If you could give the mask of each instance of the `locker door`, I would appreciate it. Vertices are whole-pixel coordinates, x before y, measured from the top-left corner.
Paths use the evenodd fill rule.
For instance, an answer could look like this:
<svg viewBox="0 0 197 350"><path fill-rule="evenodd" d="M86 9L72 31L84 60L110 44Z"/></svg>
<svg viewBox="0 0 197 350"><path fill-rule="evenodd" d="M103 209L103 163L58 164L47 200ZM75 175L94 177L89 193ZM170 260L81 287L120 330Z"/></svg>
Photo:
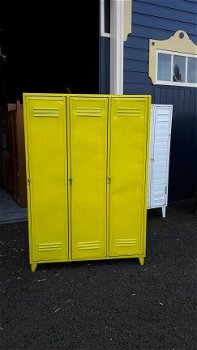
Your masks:
<svg viewBox="0 0 197 350"><path fill-rule="evenodd" d="M170 141L171 135L172 111L172 106L164 105L155 105L155 123L154 149L153 153L151 183L152 187L151 192L151 207L161 207L167 205L168 180L169 166Z"/></svg>
<svg viewBox="0 0 197 350"><path fill-rule="evenodd" d="M30 231L31 261L38 261L63 260L67 258L68 254L67 192L67 168L66 145L66 124L65 99L60 97L49 97L48 99L43 97L28 97L26 100L26 140L28 151L28 171L30 178L29 192L30 214Z"/></svg>
<svg viewBox="0 0 197 350"><path fill-rule="evenodd" d="M70 169L72 181L71 192L71 221L72 259L81 259L101 257L106 257L106 177L107 155L107 122L108 102L108 98L82 98L72 97L70 102L71 148Z"/></svg>
<svg viewBox="0 0 197 350"><path fill-rule="evenodd" d="M148 136L150 107L149 98L124 98L120 99L116 98L112 98L111 117L111 140L110 163L110 175L111 179L110 192L110 256L119 256L145 254L145 230L146 226L147 188L146 181L148 155Z"/></svg>

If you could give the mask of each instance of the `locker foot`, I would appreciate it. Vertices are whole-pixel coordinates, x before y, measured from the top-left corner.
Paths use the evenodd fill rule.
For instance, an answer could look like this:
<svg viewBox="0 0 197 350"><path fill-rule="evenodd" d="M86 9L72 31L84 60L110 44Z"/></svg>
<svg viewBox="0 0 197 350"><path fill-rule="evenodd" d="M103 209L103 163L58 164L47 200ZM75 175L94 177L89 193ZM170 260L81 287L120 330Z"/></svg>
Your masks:
<svg viewBox="0 0 197 350"><path fill-rule="evenodd" d="M144 257L140 257L142 258L139 258L139 261L141 266L144 265Z"/></svg>
<svg viewBox="0 0 197 350"><path fill-rule="evenodd" d="M37 263L35 264L31 264L31 272L35 272L37 267Z"/></svg>
<svg viewBox="0 0 197 350"><path fill-rule="evenodd" d="M166 206L162 207L162 217L165 218L166 216Z"/></svg>

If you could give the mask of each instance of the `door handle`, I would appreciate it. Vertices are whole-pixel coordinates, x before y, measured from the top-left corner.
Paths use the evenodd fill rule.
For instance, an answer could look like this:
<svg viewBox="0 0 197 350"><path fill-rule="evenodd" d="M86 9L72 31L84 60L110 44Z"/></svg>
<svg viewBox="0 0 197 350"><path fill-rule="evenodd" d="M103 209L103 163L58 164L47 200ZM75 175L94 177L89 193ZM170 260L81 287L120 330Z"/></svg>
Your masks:
<svg viewBox="0 0 197 350"><path fill-rule="evenodd" d="M107 177L107 184L111 184L111 177Z"/></svg>

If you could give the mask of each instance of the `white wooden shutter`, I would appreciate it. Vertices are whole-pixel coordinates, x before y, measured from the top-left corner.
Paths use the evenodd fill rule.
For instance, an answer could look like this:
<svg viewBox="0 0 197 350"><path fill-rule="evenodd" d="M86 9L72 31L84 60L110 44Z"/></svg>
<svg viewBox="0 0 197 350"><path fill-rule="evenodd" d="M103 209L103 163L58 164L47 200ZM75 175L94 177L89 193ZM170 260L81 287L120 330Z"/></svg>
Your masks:
<svg viewBox="0 0 197 350"><path fill-rule="evenodd" d="M172 105L153 105L153 115L151 128L150 155L150 168L149 176L150 186L149 184L150 192L150 208L161 207L167 205L168 183L169 166L170 144L171 134L172 112Z"/></svg>
<svg viewBox="0 0 197 350"><path fill-rule="evenodd" d="M155 121L155 106L153 105L151 105L151 110L150 127L150 138L149 155L149 168L148 185L148 208L152 207L151 206L151 190L152 186L151 182L152 176L152 166L154 150L154 139Z"/></svg>

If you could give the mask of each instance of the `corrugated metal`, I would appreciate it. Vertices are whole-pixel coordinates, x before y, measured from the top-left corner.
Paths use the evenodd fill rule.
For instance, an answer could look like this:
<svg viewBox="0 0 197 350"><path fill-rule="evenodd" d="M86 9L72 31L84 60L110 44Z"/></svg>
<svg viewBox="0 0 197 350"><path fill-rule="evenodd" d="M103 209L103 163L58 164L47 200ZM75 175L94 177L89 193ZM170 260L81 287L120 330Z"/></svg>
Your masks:
<svg viewBox="0 0 197 350"><path fill-rule="evenodd" d="M149 38L154 39L163 40L169 38L176 31L181 29L188 32L190 39L197 44L197 28L196 24L197 8L197 1L172 0L170 1L142 0L133 0L133 17L132 34L129 35L124 47L124 94L152 94L152 103L159 104L173 104L173 115L170 166L169 193L169 200L175 200L188 198L194 195L197 179L197 121L197 89L193 88L164 86L153 85L148 75L148 52Z"/></svg>

